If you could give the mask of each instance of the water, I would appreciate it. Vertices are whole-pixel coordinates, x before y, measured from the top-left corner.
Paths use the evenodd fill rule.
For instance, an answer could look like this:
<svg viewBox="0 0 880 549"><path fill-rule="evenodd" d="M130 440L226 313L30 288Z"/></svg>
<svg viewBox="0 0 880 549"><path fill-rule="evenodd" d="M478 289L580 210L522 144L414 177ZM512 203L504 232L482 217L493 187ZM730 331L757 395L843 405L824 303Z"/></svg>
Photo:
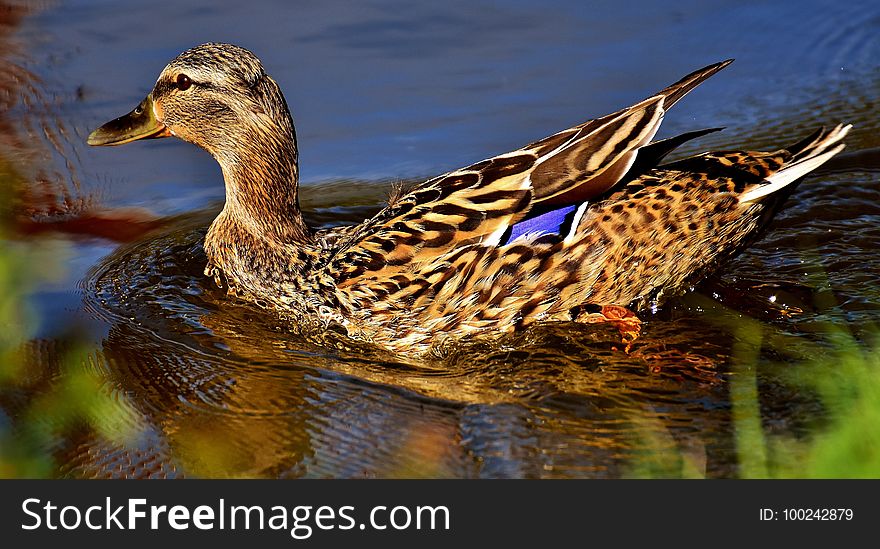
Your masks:
<svg viewBox="0 0 880 549"><path fill-rule="evenodd" d="M0 3L0 62L8 74L0 120L4 162L15 163L24 182L7 200L19 215L8 246L42 251L51 280L40 280L29 300L38 322L29 333L27 381L0 392L0 427L25 423L34 402L70 377L84 372L109 401L110 428L73 428L49 412L40 421L56 428L41 448L51 459L53 476L612 477L632 475L646 454L684 461L698 476L725 477L738 475L730 386L744 338L741 326L756 321L766 335L756 359L762 424L774 432L803 437L823 411L814 398L779 381L779 363L795 369L806 354L826 353L819 336L829 323L863 335L877 322L880 230L878 92L880 88L880 6L873 2L742 3L723 0L677 4L600 2L506 3L462 2L416 5L404 1L295 6L285 2L157 2L147 4L89 1L39 5L19 11ZM284 91L298 124L305 215L315 227L358 222L378 210L393 181L424 178L474 162L635 102L698 67L733 56L738 60L670 111L658 138L704 127L725 126L682 152L721 147L778 148L822 125L854 123L847 151L801 185L762 240L692 292L645 316L645 331L629 354L612 327L557 324L538 326L495 343L465 342L442 360L407 360L330 335L296 336L263 312L230 300L201 275L204 260L199 240L224 199L220 171L207 153L172 139L94 150L83 143L91 128L134 107L151 88L159 71L177 52L204 41L234 41L256 52Z"/></svg>

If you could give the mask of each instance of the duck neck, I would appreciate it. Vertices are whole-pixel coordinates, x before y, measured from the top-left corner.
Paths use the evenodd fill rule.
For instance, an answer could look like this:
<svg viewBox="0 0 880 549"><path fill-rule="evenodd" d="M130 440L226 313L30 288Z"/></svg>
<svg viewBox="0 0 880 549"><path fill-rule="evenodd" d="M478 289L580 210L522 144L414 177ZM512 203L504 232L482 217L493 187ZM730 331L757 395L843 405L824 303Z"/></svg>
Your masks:
<svg viewBox="0 0 880 549"><path fill-rule="evenodd" d="M221 166L225 180L226 200L223 213L235 223L250 232L255 238L280 243L293 243L307 241L312 234L303 219L298 200L298 158L295 132L290 114L286 113L276 119L259 115L227 150L215 155Z"/></svg>

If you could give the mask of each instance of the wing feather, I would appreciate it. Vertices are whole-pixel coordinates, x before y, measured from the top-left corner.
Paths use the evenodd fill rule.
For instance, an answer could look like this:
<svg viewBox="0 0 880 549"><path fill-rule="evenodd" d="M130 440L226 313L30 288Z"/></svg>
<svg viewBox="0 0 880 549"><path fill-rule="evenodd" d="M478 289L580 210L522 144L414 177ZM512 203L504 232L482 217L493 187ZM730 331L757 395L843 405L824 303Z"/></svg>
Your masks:
<svg viewBox="0 0 880 549"><path fill-rule="evenodd" d="M555 134L515 151L494 157L427 181L400 197L341 241L320 267L324 276L332 279L345 301L360 302L394 294L399 299L413 301L449 275L448 270L475 269L477 262L486 260L502 242L502 237L515 224L524 218L535 204L579 204L610 189L620 180L635 160L638 149L647 144L657 131L666 110L697 85L729 63L725 61L697 71L658 93L628 108Z"/></svg>

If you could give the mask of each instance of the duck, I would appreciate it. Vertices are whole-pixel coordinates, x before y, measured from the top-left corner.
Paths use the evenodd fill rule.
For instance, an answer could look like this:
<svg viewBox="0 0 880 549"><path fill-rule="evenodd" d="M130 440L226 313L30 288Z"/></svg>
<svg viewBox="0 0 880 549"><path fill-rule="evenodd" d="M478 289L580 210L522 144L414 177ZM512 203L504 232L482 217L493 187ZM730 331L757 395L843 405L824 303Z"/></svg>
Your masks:
<svg viewBox="0 0 880 549"><path fill-rule="evenodd" d="M306 224L299 203L298 149L293 119L280 87L250 50L232 44L206 43L184 51L166 65L149 94L134 110L95 129L86 140L92 146L120 145L139 140L173 136L205 149L220 165L225 185L225 204L204 235L205 276L231 296L276 312L291 322L341 332L344 336L402 354L424 354L465 337L487 337L523 329L541 322L612 323L631 344L642 326L639 314L685 291L752 242L802 178L841 151L850 125L821 128L792 145L772 151L731 150L707 152L667 163L665 157L682 144L720 129L704 129L653 141L667 110L700 84L733 62L726 60L695 71L644 100L610 114L584 122L519 148L441 175L392 194L378 213L359 224L317 230Z"/></svg>

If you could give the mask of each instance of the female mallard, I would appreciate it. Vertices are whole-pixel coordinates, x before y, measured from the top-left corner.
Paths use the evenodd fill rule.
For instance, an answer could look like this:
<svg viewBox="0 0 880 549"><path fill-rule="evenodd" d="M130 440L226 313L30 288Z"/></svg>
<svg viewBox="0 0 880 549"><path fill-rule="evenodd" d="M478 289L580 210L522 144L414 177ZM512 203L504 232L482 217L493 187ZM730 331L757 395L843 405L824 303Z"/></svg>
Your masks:
<svg viewBox="0 0 880 549"><path fill-rule="evenodd" d="M299 207L297 152L293 122L280 89L252 53L235 45L210 43L183 52L162 71L153 90L135 110L98 128L87 138L90 145L117 145L140 139L173 135L206 149L221 165L226 187L226 204L209 228L204 245L209 261L204 272L237 296L301 319L344 327L349 335L398 351L426 351L439 336L511 330L542 320L591 322L611 319L628 332L637 331L638 319L624 307L638 310L682 290L722 259L742 248L765 223L787 193L779 192L838 153L849 126L819 131L790 147L773 152L710 152L659 166L663 157L681 143L714 130L699 131L652 143L666 110L699 84L731 62L727 61L701 69L645 100L621 111L584 123L513 151L427 181L392 200L377 214L360 225L317 231L306 226Z"/></svg>

